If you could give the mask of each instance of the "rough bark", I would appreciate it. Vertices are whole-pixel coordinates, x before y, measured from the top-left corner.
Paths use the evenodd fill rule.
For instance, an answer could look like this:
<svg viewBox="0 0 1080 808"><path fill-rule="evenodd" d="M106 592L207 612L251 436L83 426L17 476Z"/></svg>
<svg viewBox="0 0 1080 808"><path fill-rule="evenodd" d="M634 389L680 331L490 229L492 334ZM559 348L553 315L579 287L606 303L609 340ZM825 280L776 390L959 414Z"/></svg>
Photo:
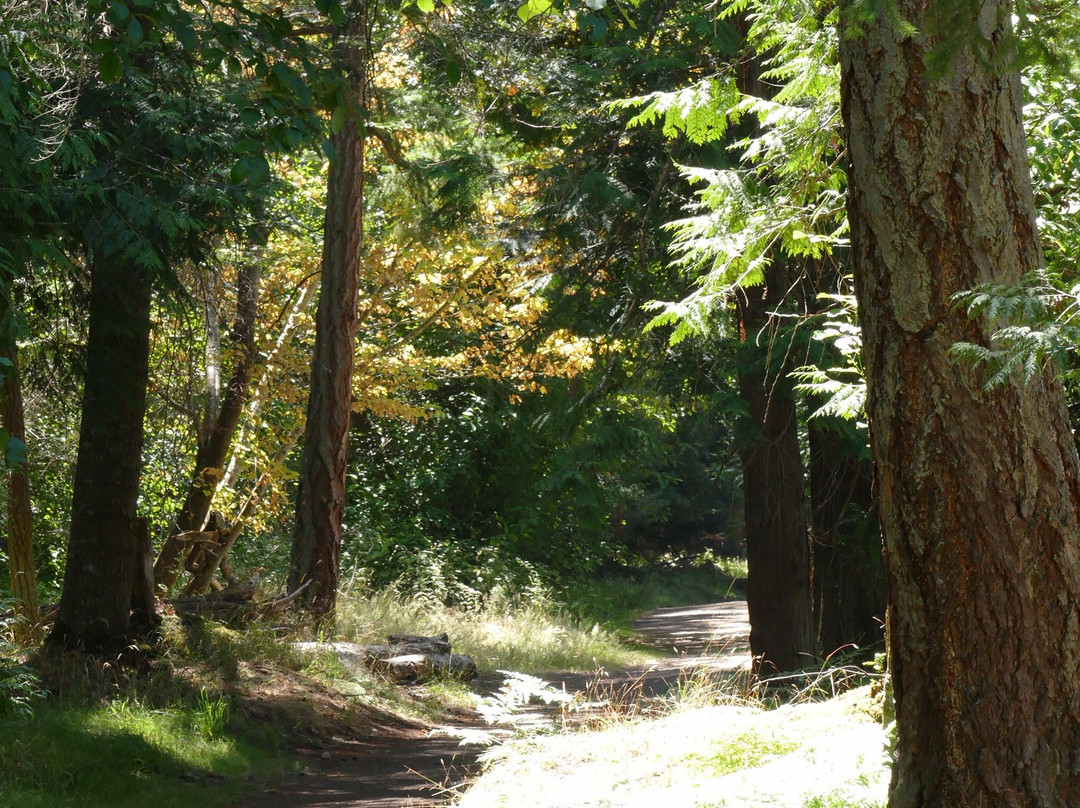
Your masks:
<svg viewBox="0 0 1080 808"><path fill-rule="evenodd" d="M42 637L33 545L31 498L27 470L25 464L8 470L6 511L7 519L7 553L11 587L18 619L14 626L16 643L25 646L39 643ZM11 361L11 366L3 369L3 383L0 392L0 420L10 436L25 441L24 411L16 343L10 327L0 327L0 355ZM5 299L4 311L11 313Z"/></svg>
<svg viewBox="0 0 1080 808"><path fill-rule="evenodd" d="M762 675L804 667L815 660L815 650L803 466L799 447L797 414L790 378L786 346L776 341L779 319L771 314L779 305L786 290L784 266L776 264L768 270L764 287L742 289L736 297L740 331L751 347L740 369L739 386L758 434L742 452L745 521L748 571L747 599L751 630L750 639L755 671Z"/></svg>
<svg viewBox="0 0 1080 808"><path fill-rule="evenodd" d="M140 525L136 513L139 488L149 356L151 287L147 271L114 258L98 257L92 261L89 333L86 351L86 371L66 568L58 616L49 640L93 651L121 648L132 633L132 604L139 556Z"/></svg>
<svg viewBox="0 0 1080 808"><path fill-rule="evenodd" d="M924 59L935 36L904 38L888 21L865 21L863 36L841 36L844 115L849 145L849 207L853 261L863 330L871 438L890 589L889 634L898 730L890 808L1063 808L1080 805L1080 470L1061 383L1050 370L1027 382L1018 376L987 392L981 371L955 363L948 350L958 340L988 344L994 323L970 322L950 303L952 294L987 281L1011 283L1040 266L1041 258L1022 124L1019 77L1012 71L992 72L965 50L942 75L929 74ZM1010 4L994 0L979 5L975 30L991 42L1007 41ZM919 26L930 3L898 0L899 13Z"/></svg>
<svg viewBox="0 0 1080 808"><path fill-rule="evenodd" d="M260 266L254 262L243 267L238 276L236 316L231 336L236 345L236 359L222 400L217 408L216 418L202 436L197 450L194 476L183 505L174 522L173 529L160 550L154 566L155 584L159 593L164 596L172 590L179 573L179 558L190 545L187 566L197 570L203 562L202 544L191 545L181 540L180 533L202 530L206 523L217 487L224 473L224 468L247 398L248 387L256 360L256 327Z"/></svg>
<svg viewBox="0 0 1080 808"><path fill-rule="evenodd" d="M292 590L309 580L314 584L304 592L303 601L321 619L333 614L338 583L348 438L351 407L359 276L363 241L363 156L364 138L355 114L345 114L342 129L331 138L337 156L329 170L320 292L316 315L316 334L299 481L288 585ZM354 39L363 33L363 15L359 14L350 22L338 54L350 70L354 93L351 101L362 110L364 97L364 59Z"/></svg>

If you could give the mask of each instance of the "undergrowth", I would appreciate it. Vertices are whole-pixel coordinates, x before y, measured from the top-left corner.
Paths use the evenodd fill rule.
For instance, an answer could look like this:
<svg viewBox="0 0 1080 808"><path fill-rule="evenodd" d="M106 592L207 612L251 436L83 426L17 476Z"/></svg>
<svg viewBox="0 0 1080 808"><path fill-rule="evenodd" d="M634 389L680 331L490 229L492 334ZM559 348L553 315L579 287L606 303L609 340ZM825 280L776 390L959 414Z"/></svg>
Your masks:
<svg viewBox="0 0 1080 808"><path fill-rule="evenodd" d="M620 567L603 574L566 582L560 588L558 598L573 615L583 622L604 624L622 636L629 636L632 620L645 612L664 607L694 605L745 597L746 559L721 557L706 552L692 556L669 556L647 565Z"/></svg>
<svg viewBox="0 0 1080 808"><path fill-rule="evenodd" d="M260 645L260 626L241 632L199 620L183 626L171 618L156 654L133 647L119 657L104 658L52 649L16 657L10 646L0 652L0 689L6 693L7 711L0 711L0 804L29 808L143 808L179 808L196 803L205 808L229 805L251 787L251 778L278 774L293 765L275 751L278 738L235 718L227 685L238 678L241 667L255 658L265 665L267 646Z"/></svg>
<svg viewBox="0 0 1080 808"><path fill-rule="evenodd" d="M59 700L39 706L33 716L0 723L0 802L22 808L48 808L72 806L91 808L141 808L150 804L158 808L180 808L196 803L205 808L229 805L246 787L245 776L279 770L284 763L229 732L220 715L208 715L203 707L181 703L166 707L153 707L133 698L118 698L105 704L83 705Z"/></svg>
<svg viewBox="0 0 1080 808"><path fill-rule="evenodd" d="M344 669L330 654L303 659L290 642L304 633L300 626L277 627L255 622L236 628L209 620L168 618L156 653L136 649L124 662L53 652L32 659L16 654L0 625L0 804L48 808L63 806L124 808L148 805L165 808L198 802L204 808L229 805L255 778L281 771L291 764L274 753L282 735L263 726L267 719L237 708L236 697L254 679L285 675L330 687L349 703L365 704L399 714L436 721L442 709L473 704L470 692L459 681L430 685L421 699L377 676ZM656 606L710 601L734 594L738 569L722 568L713 558L695 563L672 559L660 571L636 570L629 581L616 574L555 591L537 584L515 595L498 588L471 602L448 607L433 592L366 589L358 584L340 596L334 637L364 643L384 642L388 634L450 634L455 652L472 655L483 674L503 669L531 673L627 668L650 661L652 653L629 647L607 623L627 627L633 616Z"/></svg>
<svg viewBox="0 0 1080 808"><path fill-rule="evenodd" d="M387 634L449 634L454 652L471 655L482 672L507 669L531 672L554 671L592 671L598 667L617 668L639 664L650 658L649 654L628 647L611 631L595 623L584 623L542 591L515 597L497 592L472 608L449 607L421 593L408 595L389 589L370 592L358 588L343 594L339 601L337 631L345 639L361 643L384 643Z"/></svg>
<svg viewBox="0 0 1080 808"><path fill-rule="evenodd" d="M523 591L512 593L497 586L491 592L448 607L440 596L446 584L428 587L414 581L408 587L370 588L355 582L339 598L336 631L345 639L363 643L384 642L387 634L449 634L455 652L472 655L483 673L503 669L533 673L555 671L589 672L599 669L619 669L641 664L654 657L656 652L627 643L633 618L658 607L706 603L741 597L745 570L744 560L719 558L707 553L691 557L668 557L648 566L624 567L550 589L535 581Z"/></svg>

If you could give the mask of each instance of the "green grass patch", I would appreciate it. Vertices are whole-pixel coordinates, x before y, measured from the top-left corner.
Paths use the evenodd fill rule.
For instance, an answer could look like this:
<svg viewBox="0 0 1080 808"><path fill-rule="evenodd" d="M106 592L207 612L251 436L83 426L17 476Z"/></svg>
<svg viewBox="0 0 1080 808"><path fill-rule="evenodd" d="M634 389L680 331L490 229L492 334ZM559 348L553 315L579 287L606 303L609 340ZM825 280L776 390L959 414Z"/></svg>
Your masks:
<svg viewBox="0 0 1080 808"><path fill-rule="evenodd" d="M248 778L282 771L286 763L229 733L227 703L206 692L196 703L155 709L130 698L90 707L55 701L39 706L32 716L0 724L0 804L32 808L146 808L178 808L227 806L251 786Z"/></svg>
<svg viewBox="0 0 1080 808"><path fill-rule="evenodd" d="M881 800L865 799L852 795L844 790L824 795L815 795L805 801L802 808L885 808L885 802Z"/></svg>
<svg viewBox="0 0 1080 808"><path fill-rule="evenodd" d="M256 660L262 664L269 664L288 669L299 666L299 658L285 638L289 631L257 621L248 622L241 628L232 627L210 619L190 618L180 626L179 621L167 625L167 656L181 663L196 663L219 678L229 681L237 679L243 662Z"/></svg>
<svg viewBox="0 0 1080 808"><path fill-rule="evenodd" d="M751 730L717 740L706 754L692 754L689 759L700 766L702 770L712 775L722 775L759 766L768 761L790 753L799 748L799 743L780 737L765 737Z"/></svg>

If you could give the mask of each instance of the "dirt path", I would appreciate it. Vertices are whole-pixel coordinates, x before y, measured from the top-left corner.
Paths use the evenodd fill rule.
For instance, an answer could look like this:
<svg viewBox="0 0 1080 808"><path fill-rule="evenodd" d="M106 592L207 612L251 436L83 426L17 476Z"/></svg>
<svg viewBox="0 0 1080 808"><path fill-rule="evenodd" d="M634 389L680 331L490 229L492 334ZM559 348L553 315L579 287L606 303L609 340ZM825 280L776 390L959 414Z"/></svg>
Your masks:
<svg viewBox="0 0 1080 808"><path fill-rule="evenodd" d="M462 747L455 738L432 734L428 727L401 725L390 736L363 739L334 736L295 750L306 771L251 796L235 808L401 808L439 805L443 803L447 787L463 781L476 770L476 748ZM634 628L648 644L677 654L645 669L599 673L600 690L618 695L632 690L648 697L665 691L693 667L722 671L735 671L749 667L748 624L745 600L699 606L666 608L651 612L634 623ZM558 687L581 692L597 687L598 674L553 674L543 677ZM481 727L480 722L463 716L458 723L460 728Z"/></svg>

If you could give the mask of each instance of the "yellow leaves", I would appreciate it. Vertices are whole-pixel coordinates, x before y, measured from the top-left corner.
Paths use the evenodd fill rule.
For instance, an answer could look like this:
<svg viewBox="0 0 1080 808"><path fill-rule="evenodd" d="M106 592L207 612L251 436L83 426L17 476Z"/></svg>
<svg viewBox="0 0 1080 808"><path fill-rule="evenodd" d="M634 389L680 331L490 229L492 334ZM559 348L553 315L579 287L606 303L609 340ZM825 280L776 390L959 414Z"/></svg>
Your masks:
<svg viewBox="0 0 1080 808"><path fill-rule="evenodd" d="M414 421L424 418L430 417L434 414L434 410L409 404L399 399L392 398L385 395L360 395L354 401L352 409L356 412L368 411L377 416L396 418L408 421Z"/></svg>
<svg viewBox="0 0 1080 808"><path fill-rule="evenodd" d="M378 89L401 89L407 86L415 86L418 80L418 75L415 66L408 56L407 48L383 48L375 55L371 72L372 82Z"/></svg>
<svg viewBox="0 0 1080 808"><path fill-rule="evenodd" d="M378 291L365 299L354 379L355 406L383 415L413 419L424 411L411 404L415 394L447 378L473 376L499 381L514 399L521 400L515 391L544 392L546 378L577 375L593 365L593 345L562 330L534 345L530 343L548 307L541 292L550 273L541 256L533 256L528 263L508 261L496 247L453 239L441 244L411 244L404 250L372 252L365 272L379 281L364 285Z"/></svg>

